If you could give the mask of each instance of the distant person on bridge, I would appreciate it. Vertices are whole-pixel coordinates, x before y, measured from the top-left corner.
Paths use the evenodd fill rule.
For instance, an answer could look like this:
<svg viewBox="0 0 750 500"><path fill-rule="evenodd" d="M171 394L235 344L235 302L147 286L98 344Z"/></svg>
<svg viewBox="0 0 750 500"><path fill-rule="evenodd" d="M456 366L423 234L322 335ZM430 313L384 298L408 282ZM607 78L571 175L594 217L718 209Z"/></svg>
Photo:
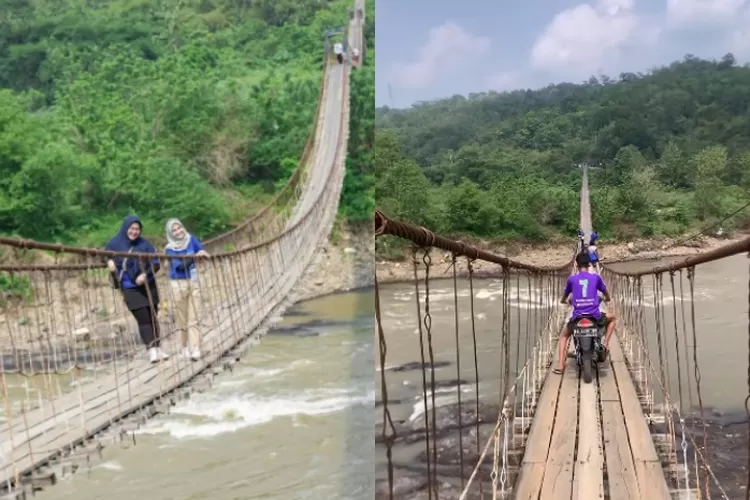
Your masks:
<svg viewBox="0 0 750 500"><path fill-rule="evenodd" d="M585 239L585 234L580 228L578 231L579 253L583 253L585 246L584 237Z"/></svg>
<svg viewBox="0 0 750 500"><path fill-rule="evenodd" d="M591 235L590 240L588 247L588 253L592 268L598 271L599 267L599 258L597 249L596 242L599 236L597 232L593 232Z"/></svg>
<svg viewBox="0 0 750 500"><path fill-rule="evenodd" d="M118 256L107 261L107 266L113 277L113 285L121 290L123 295L126 306L136 320L141 338L148 351L150 362L155 363L170 357L160 349L159 324L157 317L159 301L159 296L155 278L155 274L160 268L159 259L145 260ZM153 245L141 236L142 228L142 223L137 216L128 216L124 220L118 234L110 240L105 249L110 251L134 253L156 253Z"/></svg>
<svg viewBox="0 0 750 500"><path fill-rule="evenodd" d="M333 49L336 56L339 64L343 64L343 47L342 43L338 42L337 41L334 45Z"/></svg>
<svg viewBox="0 0 750 500"><path fill-rule="evenodd" d="M198 274L195 260L190 258L176 258L170 260L169 278L174 304L173 308L182 346L182 355L195 361L200 360L201 353L200 349L201 337L200 327L201 323L201 292L198 280ZM194 255L201 256L208 256L201 242L193 235L187 232L179 219L173 218L166 223L166 234L168 242L165 253L176 256L185 257Z"/></svg>
<svg viewBox="0 0 750 500"><path fill-rule="evenodd" d="M578 272L569 278L564 289L561 303L567 304L572 294L573 309L570 320L566 325L561 333L559 345L559 362L558 367L554 368L553 372L559 374L563 372L567 355L568 342L573 330L574 322L582 316L591 316L599 322L599 327L606 327L606 333L604 341L604 346L607 351L615 325L615 315L608 313L602 313L600 309L600 301L598 293L601 292L606 302L610 302L610 296L607 288L602 278L597 274L589 272L590 261L585 253L577 254L576 261Z"/></svg>

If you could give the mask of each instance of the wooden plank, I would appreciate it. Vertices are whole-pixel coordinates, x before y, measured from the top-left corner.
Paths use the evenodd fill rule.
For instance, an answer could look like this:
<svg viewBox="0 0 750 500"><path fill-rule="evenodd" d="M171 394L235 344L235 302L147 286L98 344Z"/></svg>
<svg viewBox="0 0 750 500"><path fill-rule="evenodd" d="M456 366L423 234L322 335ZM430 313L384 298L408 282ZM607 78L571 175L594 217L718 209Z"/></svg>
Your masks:
<svg viewBox="0 0 750 500"><path fill-rule="evenodd" d="M614 361L612 364L620 397L625 421L628 431L630 444L634 460L651 461L657 461L658 457L634 385L630 374L624 362ZM612 353L621 353L619 342L613 341L610 346Z"/></svg>
<svg viewBox="0 0 750 500"><path fill-rule="evenodd" d="M630 500L638 498L638 485L626 427L622 412L622 407L619 401L601 401L602 415L602 428L607 468L609 500Z"/></svg>
<svg viewBox="0 0 750 500"><path fill-rule="evenodd" d="M581 381L580 385L578 419L578 441L577 456L574 474L573 499L590 500L602 499L604 495L603 476L603 460L601 444L601 429L598 419L597 388L596 381L587 384Z"/></svg>
<svg viewBox="0 0 750 500"><path fill-rule="evenodd" d="M576 431L578 420L578 374L573 364L569 363L563 375L557 411L555 417L554 428L540 498L546 500L570 500L572 495L575 443L576 445Z"/></svg>
<svg viewBox="0 0 750 500"><path fill-rule="evenodd" d="M562 377L549 373L546 378L536 406L537 410L533 418L519 475L516 480L514 490L516 499L522 499L535 500L539 498L547 461L560 391Z"/></svg>
<svg viewBox="0 0 750 500"><path fill-rule="evenodd" d="M610 351L608 355L608 359L612 362L624 362L625 360L624 354L620 343L618 337L617 333L613 333L610 344Z"/></svg>
<svg viewBox="0 0 750 500"><path fill-rule="evenodd" d="M630 374L624 362L614 361L612 365L621 399L622 410L626 426L641 498L667 500L671 498L669 492L660 462ZM618 342L612 342L611 351L622 355L621 347Z"/></svg>
<svg viewBox="0 0 750 500"><path fill-rule="evenodd" d="M598 379L599 383L600 399L603 402L619 402L620 398L611 361L608 358L605 362L600 364L599 375Z"/></svg>
<svg viewBox="0 0 750 500"><path fill-rule="evenodd" d="M514 500L539 500L543 479L545 474L546 462L540 463L527 463L523 464L519 477L513 490L513 496Z"/></svg>
<svg viewBox="0 0 750 500"><path fill-rule="evenodd" d="M638 481L640 494L641 498L651 500L671 500L671 496L669 492L661 462L657 462L635 461L635 470Z"/></svg>
<svg viewBox="0 0 750 500"><path fill-rule="evenodd" d="M547 461L555 418L562 379L559 375L555 375L550 372L544 381L544 385L536 405L536 409L531 426L523 459L523 463L544 463Z"/></svg>

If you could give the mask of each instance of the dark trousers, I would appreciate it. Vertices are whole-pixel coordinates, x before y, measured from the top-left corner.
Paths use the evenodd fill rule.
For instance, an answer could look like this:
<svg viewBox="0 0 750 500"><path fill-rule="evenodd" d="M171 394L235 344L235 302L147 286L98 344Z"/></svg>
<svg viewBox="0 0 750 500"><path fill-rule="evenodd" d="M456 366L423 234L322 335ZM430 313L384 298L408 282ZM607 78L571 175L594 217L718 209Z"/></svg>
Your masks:
<svg viewBox="0 0 750 500"><path fill-rule="evenodd" d="M130 311L138 325L139 333L143 343L148 347L160 347L159 329L159 325L157 317L158 305L152 309L151 307L144 307L133 310Z"/></svg>
<svg viewBox="0 0 750 500"><path fill-rule="evenodd" d="M342 64L343 62L343 55L341 54L337 54L337 59L339 64Z"/></svg>

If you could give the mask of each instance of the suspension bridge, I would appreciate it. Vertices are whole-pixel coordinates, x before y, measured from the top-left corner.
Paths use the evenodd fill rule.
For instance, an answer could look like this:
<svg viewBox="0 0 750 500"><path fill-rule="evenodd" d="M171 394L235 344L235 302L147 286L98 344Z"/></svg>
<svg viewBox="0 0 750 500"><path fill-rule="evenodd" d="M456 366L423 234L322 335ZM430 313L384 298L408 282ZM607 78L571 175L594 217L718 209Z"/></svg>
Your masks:
<svg viewBox="0 0 750 500"><path fill-rule="evenodd" d="M169 256L162 254L121 253L0 237L1 253L12 261L0 267L7 289L0 299L0 373L3 407L0 419L0 498L19 499L100 458L104 446L133 446L136 430L150 418L189 396L192 392L209 390L214 376L230 367L273 324L294 300L294 290L319 246L328 237L335 218L344 177L348 138L350 65L332 62L326 45L321 85L314 125L295 172L269 205L232 230L203 242L211 257L197 258L198 282L190 298L194 313L188 326L201 332L201 360L194 361L178 355L180 341L174 315L175 298L167 276ZM105 261L117 256L141 260L159 258L162 269L155 275L161 301L158 305L161 348L172 357L159 363L150 364L119 290L112 287ZM364 48L364 15L350 18L346 36L350 47ZM364 11L364 0L356 0L355 8Z"/></svg>
<svg viewBox="0 0 750 500"><path fill-rule="evenodd" d="M411 243L412 291L407 293L402 284L397 299L413 301L412 314L391 315L376 276L376 314L380 353L377 382L381 394L376 404L383 418L376 426L376 441L380 450L376 466L377 499L493 499L541 500L746 498L744 454L731 457L743 477L727 472L723 481L714 469L718 451L710 449L711 431L726 434L710 424L701 389L699 337L695 310L698 266L750 251L750 238L704 253L638 271L605 263L602 272L613 299L606 307L618 318L607 361L599 364L592 384L583 383L574 359L568 359L563 375L552 374L560 333L571 312L560 301L565 282L574 270L573 257L548 266L529 265L434 233L425 228L394 220L376 211L376 239L397 238ZM580 196L580 224L587 236L591 234L588 176L584 168ZM476 273L477 263L497 265L489 274L490 284ZM747 434L734 432L732 440L747 448ZM480 312L478 299L499 300ZM405 349L420 360L403 365ZM414 381L403 375L409 369L416 370ZM402 388L412 385L416 395ZM736 312L747 319L747 310ZM741 407L745 395L735 401Z"/></svg>

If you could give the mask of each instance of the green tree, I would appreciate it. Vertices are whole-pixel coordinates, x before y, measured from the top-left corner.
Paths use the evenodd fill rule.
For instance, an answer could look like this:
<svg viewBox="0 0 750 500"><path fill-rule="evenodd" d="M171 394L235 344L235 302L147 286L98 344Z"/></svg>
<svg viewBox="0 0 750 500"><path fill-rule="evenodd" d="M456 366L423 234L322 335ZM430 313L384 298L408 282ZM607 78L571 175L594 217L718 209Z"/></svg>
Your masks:
<svg viewBox="0 0 750 500"><path fill-rule="evenodd" d="M696 214L702 220L722 215L722 200L721 179L727 166L728 157L726 148L719 146L711 146L702 150L693 157L692 162L695 173L695 190L694 197Z"/></svg>

